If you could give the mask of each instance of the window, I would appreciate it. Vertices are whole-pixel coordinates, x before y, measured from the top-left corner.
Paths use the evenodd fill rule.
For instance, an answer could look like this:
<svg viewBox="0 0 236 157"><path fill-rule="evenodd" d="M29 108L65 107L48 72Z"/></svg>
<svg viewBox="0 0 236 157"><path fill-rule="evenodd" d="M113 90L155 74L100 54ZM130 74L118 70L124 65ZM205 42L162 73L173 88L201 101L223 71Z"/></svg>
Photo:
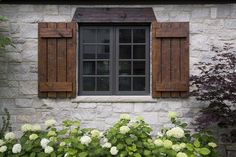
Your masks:
<svg viewBox="0 0 236 157"><path fill-rule="evenodd" d="M79 95L116 95L149 94L149 49L150 45L149 40L149 27L145 26L111 26L107 27L101 26L81 26L79 29L79 77Z"/></svg>

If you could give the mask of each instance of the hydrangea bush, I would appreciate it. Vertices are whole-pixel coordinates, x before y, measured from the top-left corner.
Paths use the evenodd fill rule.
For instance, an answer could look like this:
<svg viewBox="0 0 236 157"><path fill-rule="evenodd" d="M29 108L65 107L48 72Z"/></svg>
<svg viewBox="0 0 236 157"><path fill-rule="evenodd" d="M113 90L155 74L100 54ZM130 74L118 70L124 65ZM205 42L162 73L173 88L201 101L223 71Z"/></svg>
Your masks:
<svg viewBox="0 0 236 157"><path fill-rule="evenodd" d="M154 139L151 135L152 130L150 126L146 123L142 117L138 116L135 120L131 120L130 116L126 114L122 114L117 122L110 128L104 132L100 132L99 130L87 128L80 128L80 121L72 121L68 120L64 121L62 127L59 129L55 127L56 121L54 120L49 120L45 122L45 130L39 124L24 124L21 128L23 134L18 140L13 132L6 133L4 139L0 139L0 157L114 157L191 157L216 157L216 152L215 148L217 147L212 136L207 132L203 132L191 134L191 132L186 129L187 125L186 123L182 123L177 117L177 113L170 111L169 116L172 125L168 128L163 128Z"/></svg>

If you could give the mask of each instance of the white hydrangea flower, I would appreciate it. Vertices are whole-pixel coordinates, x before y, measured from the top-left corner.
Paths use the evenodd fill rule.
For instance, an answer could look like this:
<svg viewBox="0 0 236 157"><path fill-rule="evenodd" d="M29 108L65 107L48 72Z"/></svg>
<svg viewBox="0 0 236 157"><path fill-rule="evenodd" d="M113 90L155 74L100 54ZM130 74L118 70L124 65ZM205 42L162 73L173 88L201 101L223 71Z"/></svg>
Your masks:
<svg viewBox="0 0 236 157"><path fill-rule="evenodd" d="M181 149L183 149L187 146L186 145L185 143L181 143L180 145Z"/></svg>
<svg viewBox="0 0 236 157"><path fill-rule="evenodd" d="M157 135L159 137L163 137L163 134L160 132L158 132Z"/></svg>
<svg viewBox="0 0 236 157"><path fill-rule="evenodd" d="M56 123L57 122L53 119L52 119L45 121L46 128L47 127L51 127L55 125Z"/></svg>
<svg viewBox="0 0 236 157"><path fill-rule="evenodd" d="M171 148L173 144L172 141L168 140L164 140L163 142L163 146L166 148Z"/></svg>
<svg viewBox="0 0 236 157"><path fill-rule="evenodd" d="M104 148L111 148L112 144L111 146L111 143L107 142L103 145L101 146Z"/></svg>
<svg viewBox="0 0 236 157"><path fill-rule="evenodd" d="M47 136L50 136L48 137L52 136L56 136L56 132L51 130L51 131L48 132Z"/></svg>
<svg viewBox="0 0 236 157"><path fill-rule="evenodd" d="M42 148L46 148L48 144L50 141L48 139L44 138L40 141L40 146L41 144Z"/></svg>
<svg viewBox="0 0 236 157"><path fill-rule="evenodd" d="M33 126L30 124L25 124L21 126L21 131L23 132L32 131Z"/></svg>
<svg viewBox="0 0 236 157"><path fill-rule="evenodd" d="M87 145L88 147L88 144L92 141L90 137L85 135L86 136L82 136L80 139L81 144Z"/></svg>
<svg viewBox="0 0 236 157"><path fill-rule="evenodd" d="M176 144L172 146L172 149L176 151L177 152L179 152L181 150L181 146L177 144Z"/></svg>
<svg viewBox="0 0 236 157"><path fill-rule="evenodd" d="M177 153L176 157L188 157L186 153L180 152L178 153Z"/></svg>
<svg viewBox="0 0 236 157"><path fill-rule="evenodd" d="M20 153L22 148L20 144L17 144L13 145L12 151L14 154L19 153Z"/></svg>
<svg viewBox="0 0 236 157"><path fill-rule="evenodd" d="M168 137L170 137L181 138L185 136L184 130L182 128L178 127L176 127L172 128L172 129L167 131L166 133Z"/></svg>
<svg viewBox="0 0 236 157"><path fill-rule="evenodd" d="M111 146L110 153L113 155L117 155L118 152L117 147L113 146L112 148Z"/></svg>
<svg viewBox="0 0 236 157"><path fill-rule="evenodd" d="M130 118L131 120L130 115L126 114L121 114L120 117L120 119L130 120Z"/></svg>
<svg viewBox="0 0 236 157"><path fill-rule="evenodd" d="M67 153L63 156L66 157L68 156L68 153Z"/></svg>
<svg viewBox="0 0 236 157"><path fill-rule="evenodd" d="M36 134L31 134L29 137L30 140L36 140L38 137L38 135Z"/></svg>
<svg viewBox="0 0 236 157"><path fill-rule="evenodd" d="M16 136L13 132L9 132L5 134L5 139L8 140L12 140L16 138Z"/></svg>
<svg viewBox="0 0 236 157"><path fill-rule="evenodd" d="M7 146L1 146L0 148L0 152L3 153L7 150Z"/></svg>
<svg viewBox="0 0 236 157"><path fill-rule="evenodd" d="M121 126L120 129L119 129L121 134L125 134L130 131L130 128L127 126Z"/></svg>
<svg viewBox="0 0 236 157"><path fill-rule="evenodd" d="M209 146L213 148L217 147L216 143L212 142L208 143L208 147Z"/></svg>
<svg viewBox="0 0 236 157"><path fill-rule="evenodd" d="M136 119L138 121L144 121L144 118L141 116L137 116Z"/></svg>
<svg viewBox="0 0 236 157"><path fill-rule="evenodd" d="M54 151L53 147L49 146L46 146L44 150L45 153L48 154L52 153Z"/></svg>
<svg viewBox="0 0 236 157"><path fill-rule="evenodd" d="M35 124L33 125L32 126L32 131L40 131L41 130L41 126L39 124Z"/></svg>
<svg viewBox="0 0 236 157"><path fill-rule="evenodd" d="M174 118L177 118L177 112L172 112L171 110L168 114L168 116L170 119L172 118L176 119Z"/></svg>
<svg viewBox="0 0 236 157"><path fill-rule="evenodd" d="M162 146L163 146L163 141L160 139L156 139L154 142L155 145L159 147Z"/></svg>
<svg viewBox="0 0 236 157"><path fill-rule="evenodd" d="M99 131L95 129L91 131L91 136L93 137L100 138L102 135L103 134Z"/></svg>
<svg viewBox="0 0 236 157"><path fill-rule="evenodd" d="M1 138L0 141L0 146L4 145L5 143Z"/></svg>

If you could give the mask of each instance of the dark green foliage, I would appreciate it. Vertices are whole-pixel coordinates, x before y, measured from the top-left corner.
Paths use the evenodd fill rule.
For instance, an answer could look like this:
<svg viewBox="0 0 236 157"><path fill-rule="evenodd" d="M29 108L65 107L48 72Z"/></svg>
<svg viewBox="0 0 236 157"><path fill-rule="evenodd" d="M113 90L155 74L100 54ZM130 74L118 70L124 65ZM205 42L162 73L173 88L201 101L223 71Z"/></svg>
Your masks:
<svg viewBox="0 0 236 157"><path fill-rule="evenodd" d="M1 126L0 127L0 138L1 140L4 136L5 132L11 131L12 130L10 120L10 115L7 109L5 107L4 109L5 115L2 116L2 122L3 122Z"/></svg>
<svg viewBox="0 0 236 157"><path fill-rule="evenodd" d="M14 47L10 38L5 36L1 34L0 35L0 49L2 49L6 47L4 46L10 45ZM0 23L4 21L7 21L5 20L7 19L2 16L0 16Z"/></svg>

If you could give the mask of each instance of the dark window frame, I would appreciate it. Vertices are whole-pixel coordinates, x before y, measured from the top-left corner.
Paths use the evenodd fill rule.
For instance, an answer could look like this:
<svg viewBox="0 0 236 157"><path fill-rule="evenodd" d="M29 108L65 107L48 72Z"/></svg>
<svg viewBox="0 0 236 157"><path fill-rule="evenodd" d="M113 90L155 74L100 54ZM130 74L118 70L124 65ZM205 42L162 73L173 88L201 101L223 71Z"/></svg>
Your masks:
<svg viewBox="0 0 236 157"><path fill-rule="evenodd" d="M84 25L79 25L79 33L78 31L79 36L78 45L79 45L78 54L78 64L79 68L78 73L78 79L79 84L78 91L78 95L149 95L150 93L150 38L150 25L144 24L136 25L138 24L117 24L113 25L109 24L82 24ZM109 68L110 72L108 76L110 81L109 84L109 91L83 91L83 73L82 75L83 67L83 60L84 62L82 51L82 41L83 35L82 31L87 28L101 29L105 28L110 30L110 40L111 40L109 44L110 50L110 55L109 53L110 58L108 60L110 64L109 63ZM118 38L119 38L118 32L119 34L119 29L123 29L145 29L145 36L146 34L145 40L146 38L145 43L141 43L141 44L136 43L136 44L131 41L131 48L133 52L133 45L145 45L145 59L132 59L134 58L129 59L131 62L140 60L145 61L145 75L133 75L127 76L131 78L136 77L144 77L145 79L145 90L143 91L133 91L131 86L131 91L119 91L119 57L119 42ZM96 75L92 77L96 77L95 78L100 75ZM133 80L130 85L133 86ZM97 59L93 60L96 62ZM131 70L133 71L132 67ZM96 71L96 66L95 69ZM95 85L96 87L96 82Z"/></svg>

